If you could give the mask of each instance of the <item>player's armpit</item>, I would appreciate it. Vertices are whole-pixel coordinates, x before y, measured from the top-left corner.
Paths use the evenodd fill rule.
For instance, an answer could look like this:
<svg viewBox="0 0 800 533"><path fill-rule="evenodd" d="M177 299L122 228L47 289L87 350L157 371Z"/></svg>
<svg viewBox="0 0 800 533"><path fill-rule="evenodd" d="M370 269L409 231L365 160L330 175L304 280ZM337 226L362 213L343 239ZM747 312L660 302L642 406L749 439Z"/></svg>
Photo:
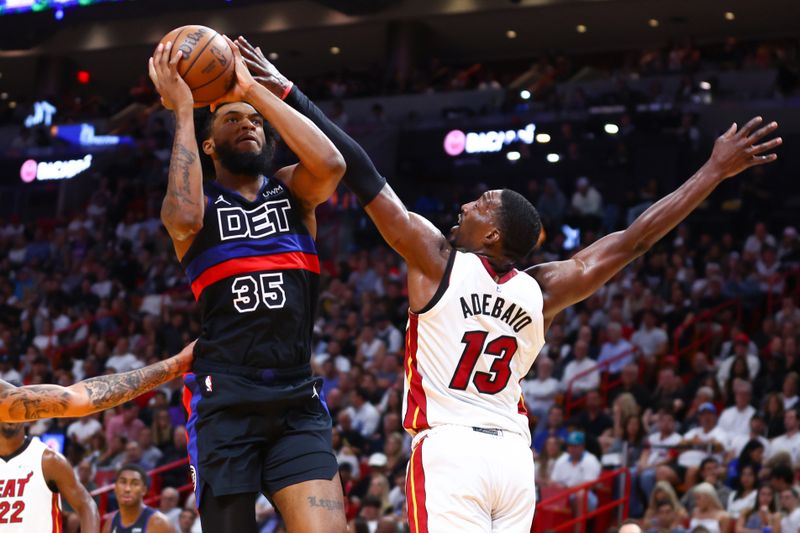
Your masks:
<svg viewBox="0 0 800 533"><path fill-rule="evenodd" d="M96 504L86 489L77 479L71 466L63 456L47 449L42 456L42 470L47 483L55 486L80 517L81 531L97 533L100 527L100 518Z"/></svg>

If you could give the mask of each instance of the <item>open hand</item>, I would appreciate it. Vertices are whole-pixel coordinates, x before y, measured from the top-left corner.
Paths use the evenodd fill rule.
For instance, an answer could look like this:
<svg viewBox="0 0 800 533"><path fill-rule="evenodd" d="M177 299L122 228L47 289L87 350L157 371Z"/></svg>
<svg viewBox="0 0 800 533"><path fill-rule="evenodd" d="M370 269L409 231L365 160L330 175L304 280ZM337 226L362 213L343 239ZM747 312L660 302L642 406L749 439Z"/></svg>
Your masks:
<svg viewBox="0 0 800 533"><path fill-rule="evenodd" d="M249 71L242 56L240 49L235 42L226 36L223 36L232 50L234 58L235 76L235 82L232 88L221 98L211 104L210 108L212 112L220 105L224 103L245 101L248 93L256 83Z"/></svg>
<svg viewBox="0 0 800 533"><path fill-rule="evenodd" d="M291 85L291 82L279 72L275 65L268 61L259 47L255 47L251 44L243 37L239 36L236 41L240 49L246 64L250 72L256 81L269 90L278 97L282 97Z"/></svg>
<svg viewBox="0 0 800 533"><path fill-rule="evenodd" d="M173 43L167 41L166 45L162 44L158 45L153 55L149 60L148 65L149 75L161 97L162 106L173 111L181 107L193 108L193 96L190 88L177 71L177 65L183 58L183 53L178 53L170 59Z"/></svg>
<svg viewBox="0 0 800 533"><path fill-rule="evenodd" d="M763 139L777 128L778 124L773 121L757 130L755 130L764 120L760 117L755 117L737 131L736 122L722 135L716 141L708 164L724 179L735 175L751 167L773 162L777 159L777 155L772 153L764 154L782 144L782 139L778 137L758 144Z"/></svg>

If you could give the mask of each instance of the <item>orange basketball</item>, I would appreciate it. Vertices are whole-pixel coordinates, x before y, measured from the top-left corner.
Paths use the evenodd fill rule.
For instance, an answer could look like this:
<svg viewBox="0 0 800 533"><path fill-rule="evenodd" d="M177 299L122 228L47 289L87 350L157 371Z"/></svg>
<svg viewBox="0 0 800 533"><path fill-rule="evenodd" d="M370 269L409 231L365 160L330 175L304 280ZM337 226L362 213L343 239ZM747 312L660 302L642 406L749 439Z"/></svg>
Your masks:
<svg viewBox="0 0 800 533"><path fill-rule="evenodd" d="M173 42L171 58L180 52L184 57L178 64L178 72L190 87L193 94L195 107L207 106L226 94L235 81L235 70L232 50L222 35L208 27L196 25L187 25L171 31L159 41L164 45L169 41Z"/></svg>

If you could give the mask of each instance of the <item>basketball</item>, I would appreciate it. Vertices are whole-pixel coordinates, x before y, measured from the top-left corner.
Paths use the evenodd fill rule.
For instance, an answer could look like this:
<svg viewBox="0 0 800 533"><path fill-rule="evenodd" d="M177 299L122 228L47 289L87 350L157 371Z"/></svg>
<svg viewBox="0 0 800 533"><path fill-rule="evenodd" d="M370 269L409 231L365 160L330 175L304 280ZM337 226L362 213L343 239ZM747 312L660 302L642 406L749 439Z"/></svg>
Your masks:
<svg viewBox="0 0 800 533"><path fill-rule="evenodd" d="M174 29L161 39L160 43L165 45L169 40L173 43L170 60L178 53L183 54L183 58L178 64L178 72L192 90L195 108L209 105L226 94L234 82L235 71L232 50L222 35L210 28L198 25L188 25Z"/></svg>

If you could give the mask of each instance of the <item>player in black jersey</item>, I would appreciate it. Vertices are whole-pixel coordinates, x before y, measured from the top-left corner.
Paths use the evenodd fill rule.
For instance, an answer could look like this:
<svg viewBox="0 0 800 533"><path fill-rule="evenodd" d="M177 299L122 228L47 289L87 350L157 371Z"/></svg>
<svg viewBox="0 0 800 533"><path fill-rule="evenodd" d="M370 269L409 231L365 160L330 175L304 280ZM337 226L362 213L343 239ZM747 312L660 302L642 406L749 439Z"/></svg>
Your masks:
<svg viewBox="0 0 800 533"><path fill-rule="evenodd" d="M237 83L223 101L212 107L213 114L202 132L202 152L213 161L215 179L203 182L190 89L177 73L179 54L170 62L171 43L158 47L149 65L150 74L165 106L175 112L176 128L167 189L161 215L199 305L203 330L194 350L193 371L185 376L184 404L188 413L189 454L203 530L213 532L255 533L255 495L261 491L271 498L291 532L343 532L346 528L341 487L331 446L331 418L320 395L321 379L311 377L310 362L312 325L318 293L319 264L314 243L316 231L315 208L331 196L346 169L341 154L317 127L254 81L233 42ZM267 176L274 142L265 118L301 161Z"/></svg>
<svg viewBox="0 0 800 533"><path fill-rule="evenodd" d="M109 520L103 526L102 533L173 533L174 529L165 515L155 509L145 505L144 499L149 487L149 477L143 468L134 464L128 464L121 467L117 473L114 485L114 491L120 510Z"/></svg>

